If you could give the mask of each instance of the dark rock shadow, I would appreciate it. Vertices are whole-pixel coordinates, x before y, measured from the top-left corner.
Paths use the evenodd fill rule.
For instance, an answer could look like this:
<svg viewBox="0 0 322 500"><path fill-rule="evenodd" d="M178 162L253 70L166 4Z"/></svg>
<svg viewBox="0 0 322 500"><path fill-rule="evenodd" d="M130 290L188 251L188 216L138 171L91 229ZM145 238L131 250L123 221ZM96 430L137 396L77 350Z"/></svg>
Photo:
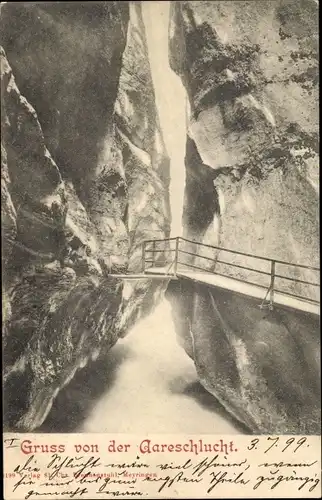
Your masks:
<svg viewBox="0 0 322 500"><path fill-rule="evenodd" d="M122 364L128 357L132 355L130 348L122 344L116 344L106 355L94 362L90 362L88 366L78 371L71 382L64 388L60 392L54 402L53 406L44 423L34 432L47 433L67 433L78 432L79 428L89 415L91 411L101 396L109 391L113 386L118 371Z"/></svg>
<svg viewBox="0 0 322 500"><path fill-rule="evenodd" d="M240 433L246 435L251 435L252 433L247 427L232 416L211 393L209 393L198 381L194 381L196 382L189 383L182 388L182 384L178 384L174 383L170 389L172 393L182 394L190 397L196 401L199 405L206 409L223 418L232 424L236 429Z"/></svg>

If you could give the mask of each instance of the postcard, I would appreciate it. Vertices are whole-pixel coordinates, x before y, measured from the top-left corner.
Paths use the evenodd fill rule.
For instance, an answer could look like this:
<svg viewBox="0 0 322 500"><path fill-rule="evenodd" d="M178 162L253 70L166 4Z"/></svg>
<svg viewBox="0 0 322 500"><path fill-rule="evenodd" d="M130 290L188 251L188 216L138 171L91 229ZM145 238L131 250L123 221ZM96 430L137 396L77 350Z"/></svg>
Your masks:
<svg viewBox="0 0 322 500"><path fill-rule="evenodd" d="M319 196L318 0L260 0L138 1L1 2L1 181L2 203L3 420L4 500L154 498L321 498L321 422Z"/></svg>

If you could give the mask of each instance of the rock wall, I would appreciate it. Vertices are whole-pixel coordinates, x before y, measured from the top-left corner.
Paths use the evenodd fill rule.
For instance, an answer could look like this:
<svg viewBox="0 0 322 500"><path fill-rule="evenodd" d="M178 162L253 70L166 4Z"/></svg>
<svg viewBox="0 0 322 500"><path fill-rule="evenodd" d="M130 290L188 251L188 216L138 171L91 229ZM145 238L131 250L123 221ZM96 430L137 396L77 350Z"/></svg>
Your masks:
<svg viewBox="0 0 322 500"><path fill-rule="evenodd" d="M248 253L305 265L319 267L318 210L318 29L318 4L315 0L223 1L193 1L173 2L170 29L170 65L181 77L186 90L191 111L187 138L185 203L183 216L184 234L187 238ZM236 406L228 390L230 371L235 371L240 400L239 405L251 423L251 399L266 380L269 391L273 391L269 381L273 371L285 381L282 362L272 355L267 362L266 351L255 353L251 342L244 345L246 359L256 359L256 366L270 366L262 377L251 377L251 392L243 392L245 377L239 363L243 355L228 335L225 342L230 351L231 367L226 369L222 357L207 357L206 383L211 372L221 371L221 383L212 377L212 388L215 393L227 382L226 405ZM224 307L215 295L214 300L218 313L214 315L209 301L209 312L198 305L191 324L179 329L187 350L191 355L191 334L196 350L193 354L198 369L205 349L197 340L201 335L205 344L213 336L218 339L223 330L218 315L225 315ZM281 334L281 326L272 319L267 342L270 347L274 337L281 337L291 352L309 352L308 359L312 360L310 377L300 363L297 368L302 376L302 389L293 393L297 405L305 407L304 391L309 391L311 381L319 378L319 370L313 361L318 355L319 335L318 328L311 333L315 340L306 348L303 338L293 324L287 335ZM284 425L275 428L292 432L321 432L315 416L311 422L311 403L300 414L303 423L288 416ZM268 286L268 277L217 263L216 270L232 276ZM319 298L319 288L279 279L279 289L314 299ZM301 280L317 282L318 272L296 268L280 269L276 271ZM272 403L272 412L276 413L271 424L264 418L260 424L261 430L272 431L276 422L284 418L284 410ZM254 260L221 252L222 260L254 268ZM189 313L184 298L175 298L174 309L175 321L183 323L178 317ZM215 264L200 258L189 257L189 263L213 270ZM253 341L262 337L262 322L257 322L254 315ZM288 364L293 362L282 349L287 378L294 376ZM192 302L197 304L204 299L198 290L189 291ZM234 325L234 334L243 342L243 333ZM202 254L217 259L216 251L208 250ZM204 332L204 322L209 323L208 334ZM261 270L270 272L265 262ZM197 245L190 244L188 250L195 250Z"/></svg>
<svg viewBox="0 0 322 500"><path fill-rule="evenodd" d="M254 433L291 434L318 434L321 426L320 402L321 398L320 357L319 317L276 305L272 311L262 310L258 307L258 300L226 290L217 289L203 284L198 284L185 278L170 285L167 294L172 306L176 329L180 343L195 362L200 382L235 417Z"/></svg>
<svg viewBox="0 0 322 500"><path fill-rule="evenodd" d="M187 184L184 222L186 234L242 251L297 263L307 263L318 266L319 256L318 237L318 142L317 3L313 0L294 2L287 0L253 1L179 2L172 5L172 28L170 36L171 66L180 75L187 90L191 111L186 159L187 171ZM212 212L201 225L197 224L199 231L188 222L186 217L197 219L203 208L193 189L189 191L189 185L193 182L199 186L199 191L209 193L211 182L214 186L210 203ZM220 213L220 223L215 221Z"/></svg>
<svg viewBox="0 0 322 500"><path fill-rule="evenodd" d="M120 336L124 336L141 314L147 313L165 290L166 283L144 280L133 287L109 276L109 272L141 271L141 244L144 239L169 236L170 216L168 193L169 161L164 146L156 112L140 3L116 2L51 2L35 2L19 4L8 3L1 8L2 35L1 70L2 114L2 169L3 257L5 268L3 279L4 323L4 359L5 425L27 431L39 427L46 417L57 394L73 377L76 371L111 348Z"/></svg>

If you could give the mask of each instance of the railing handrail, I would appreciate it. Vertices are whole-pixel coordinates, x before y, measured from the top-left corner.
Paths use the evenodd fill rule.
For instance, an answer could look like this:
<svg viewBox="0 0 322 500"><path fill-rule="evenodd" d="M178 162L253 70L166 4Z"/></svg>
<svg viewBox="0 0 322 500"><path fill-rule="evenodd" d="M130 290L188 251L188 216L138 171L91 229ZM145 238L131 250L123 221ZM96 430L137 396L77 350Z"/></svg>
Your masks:
<svg viewBox="0 0 322 500"><path fill-rule="evenodd" d="M303 300L305 300L314 304L318 305L321 303L320 302L314 299L312 299L308 297L301 296L285 291L278 289L274 287L273 290L276 292ZM264 285L247 280L241 279L242 278L233 277L234 280L239 281L243 283L253 285L259 287L263 289L268 289ZM194 266L193 264L179 262L180 264L190 268L205 271L204 269L198 266ZM217 272L213 274L215 274L224 277L230 278L231 277L218 272Z"/></svg>
<svg viewBox="0 0 322 500"><path fill-rule="evenodd" d="M278 259L265 257L244 252L233 250L223 247L216 246L198 242L182 237L178 237L176 238L172 238L156 240L148 240L144 243L150 243L154 241L159 241L157 242L166 241L172 241L177 239L201 246L208 248L211 248L217 250L229 252L234 254L239 255L245 256L261 260L268 262L272 262L273 261L278 264L291 266L294 267L299 267L307 269L317 271L321 269L313 266L309 266L302 264L298 264L285 261ZM174 251L174 249L170 249L170 251ZM194 256L198 256L197 252Z"/></svg>
<svg viewBox="0 0 322 500"><path fill-rule="evenodd" d="M156 239L148 240L144 240L143 242L144 244L156 242L161 242L174 241L178 239L179 238L181 237L172 237L170 238Z"/></svg>
<svg viewBox="0 0 322 500"><path fill-rule="evenodd" d="M144 262L155 264L154 253L164 252L175 253L175 257L171 265L174 265L174 275L177 275L177 265L180 264L190 268L221 275L222 276L231 277L214 270L208 270L190 263L184 263L179 261L179 254L186 254L211 261L215 264L218 263L228 266L241 268L252 272L259 273L263 275L270 276L270 282L267 286L267 293L260 307L264 307L264 303L269 295L269 306L271 309L274 301L274 293L277 292L283 293L312 303L319 304L319 302L315 300L305 296L296 295L286 291L282 291L276 288L275 279L285 279L297 283L302 283L311 286L319 287L320 284L276 273L276 264L280 264L293 267L297 267L320 272L319 268L289 262L256 255L198 242L182 237L163 238L162 239L146 240L143 243L143 270L146 268ZM270 263L270 271L266 272L252 267L237 265L233 262L221 261L218 257L212 258L201 255L197 251L191 252L180 249L180 243L181 241L216 250L252 258ZM167 242L175 240L176 244L175 248L165 248L161 250L156 249L156 242ZM249 280L245 280L234 277L234 279L250 284L256 284ZM147 260L146 258L146 253L153 253L153 260ZM153 243L153 248L149 251L146 247L148 243ZM256 286L263 286L258 284Z"/></svg>

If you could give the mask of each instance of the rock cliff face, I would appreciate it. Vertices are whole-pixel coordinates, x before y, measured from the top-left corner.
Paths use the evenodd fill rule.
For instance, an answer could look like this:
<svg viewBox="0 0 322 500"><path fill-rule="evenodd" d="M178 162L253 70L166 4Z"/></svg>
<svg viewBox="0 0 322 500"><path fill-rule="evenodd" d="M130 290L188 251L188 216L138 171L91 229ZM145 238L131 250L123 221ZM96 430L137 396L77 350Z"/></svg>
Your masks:
<svg viewBox="0 0 322 500"><path fill-rule="evenodd" d="M181 77L188 95L191 112L186 153L186 185L183 221L185 237L255 255L319 267L318 224L318 109L317 30L318 6L316 0L284 0L254 2L244 1L186 1L173 3L170 31L170 64ZM204 384L233 412L238 405L240 418L256 431L279 432L320 432L319 401L320 393L315 384L319 376L319 335L317 326L313 328L309 347L295 326L267 318L271 325L268 331L263 326L264 315L259 319L255 313L251 336L241 325L248 325L248 309L236 300L233 316L239 320L227 322L227 307L216 296L205 300L204 291L192 289L190 285L179 299L177 289L174 305L174 315L188 352L194 357ZM305 361L299 363L298 369L302 376L302 385L294 383L292 393L297 411L288 411L289 400L282 401L277 395L278 376L282 381L284 366L287 372L296 359L288 356L283 345L291 352L305 353ZM279 287L291 293L300 293L314 299L318 299L318 289L285 281ZM265 284L267 279L240 268L224 267L220 268L235 277ZM220 355L208 356L207 345L213 337L222 345L221 335L225 335L225 345ZM263 391L267 392L263 412L252 418L252 404ZM294 269L288 271L296 278L316 282L316 272ZM225 254L223 260L250 267L255 265L251 260ZM243 363L261 367L250 377L246 376ZM194 265L206 266L204 260L194 259ZM296 378L291 369L288 376ZM229 378L234 372L236 376L233 381ZM304 393L310 394L308 403ZM202 332L203 343L198 340ZM268 415L272 409L273 419Z"/></svg>
<svg viewBox="0 0 322 500"><path fill-rule="evenodd" d="M108 276L108 272L141 271L141 243L145 238L168 237L170 224L168 191L169 177L169 162L163 142L156 110L140 4L124 2L58 2L48 3L34 2L30 4L5 4L1 10L2 36L1 68L2 114L2 133L3 257L5 268L3 283L5 340L4 345L5 420L8 427L29 430L37 428L44 421L58 392L71 380L78 369L105 352L122 337L141 314L145 314L163 293L167 283L152 284L148 279L132 287Z"/></svg>

